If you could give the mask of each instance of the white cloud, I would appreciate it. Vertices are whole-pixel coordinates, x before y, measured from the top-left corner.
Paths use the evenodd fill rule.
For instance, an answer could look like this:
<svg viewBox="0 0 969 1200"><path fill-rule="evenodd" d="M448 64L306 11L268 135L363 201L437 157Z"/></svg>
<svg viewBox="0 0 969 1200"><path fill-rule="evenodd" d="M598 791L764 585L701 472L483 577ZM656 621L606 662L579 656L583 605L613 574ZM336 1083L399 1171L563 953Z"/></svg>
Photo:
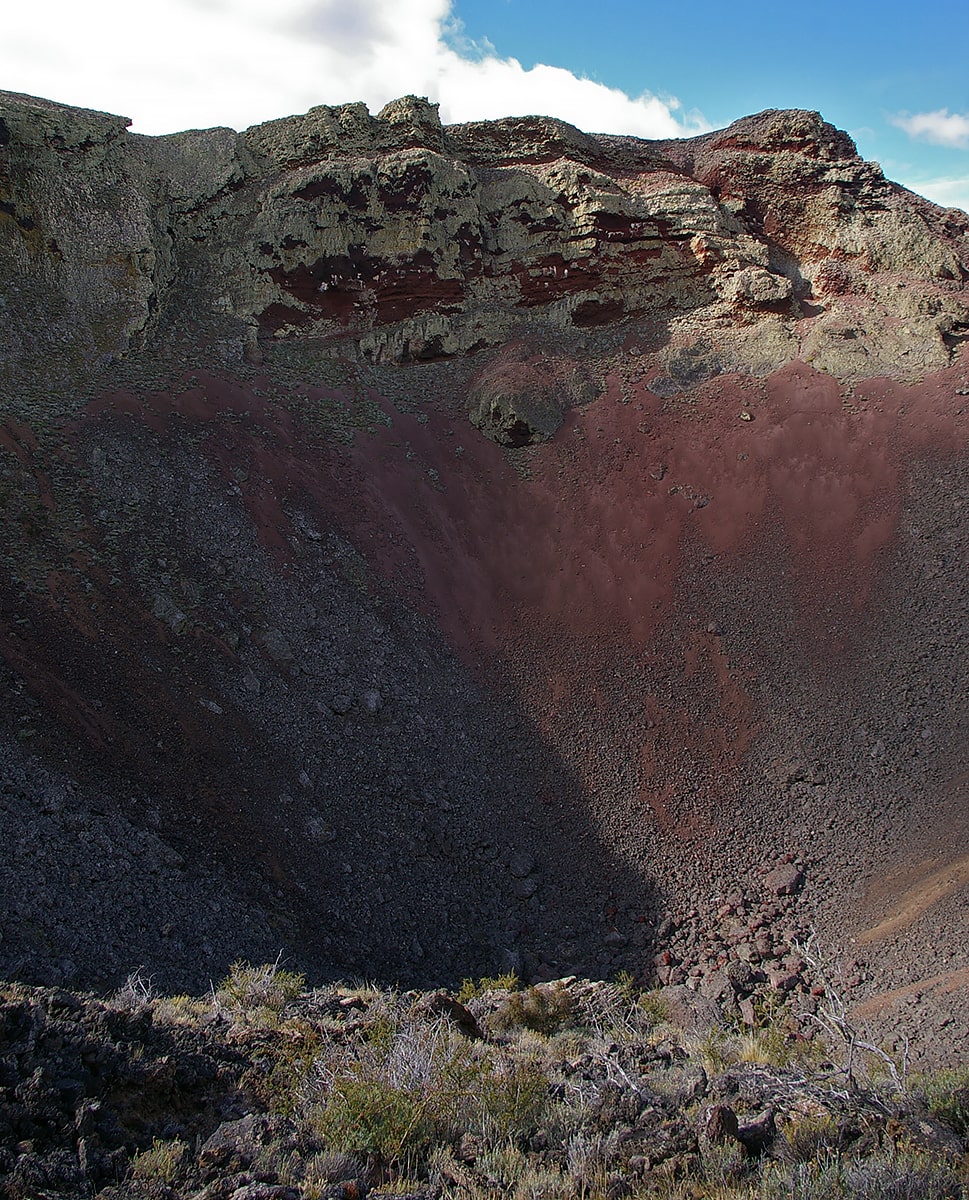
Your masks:
<svg viewBox="0 0 969 1200"><path fill-rule="evenodd" d="M905 182L905 186L944 207L960 208L969 213L969 177L962 178L940 178L932 180Z"/></svg>
<svg viewBox="0 0 969 1200"><path fill-rule="evenodd" d="M240 127L322 105L363 99L374 112L389 100L411 92L439 101L444 122L533 114L558 116L592 132L628 133L646 137L687 136L710 128L698 114L682 115L678 102L645 93L637 98L548 64L526 69L514 58L501 59L487 42L475 47L456 35L448 0L170 0L134 5L128 0L35 0L4 13L0 53L0 83L4 88L130 116L138 132L157 133L215 125Z"/></svg>
<svg viewBox="0 0 969 1200"><path fill-rule="evenodd" d="M964 149L969 148L969 116L956 113L950 114L947 108L935 111L911 115L903 114L891 118L893 124L905 131L912 138L947 147Z"/></svg>

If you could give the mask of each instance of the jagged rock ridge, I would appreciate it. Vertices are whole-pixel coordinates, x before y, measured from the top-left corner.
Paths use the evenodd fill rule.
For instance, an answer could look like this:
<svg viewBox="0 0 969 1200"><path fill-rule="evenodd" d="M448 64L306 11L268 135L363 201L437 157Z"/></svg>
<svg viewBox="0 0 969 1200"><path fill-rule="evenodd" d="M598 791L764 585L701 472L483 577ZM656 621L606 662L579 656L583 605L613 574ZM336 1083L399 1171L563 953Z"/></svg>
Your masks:
<svg viewBox="0 0 969 1200"><path fill-rule="evenodd" d="M887 374L906 379L945 365L966 328L967 220L958 210L943 211L887 181L876 164L861 161L850 139L813 113L768 111L721 132L674 143L587 135L559 121L531 117L442 128L435 106L409 96L370 116L363 104L319 108L237 133L216 129L150 138L125 133L125 120L4 93L0 165L3 270L31 279L60 345L78 364L97 363L157 337L172 338L191 318L230 358L258 354L259 339L300 337L377 361L428 360L501 343L526 328L555 330L605 325L648 314L671 338L669 386L682 387L716 371L738 368L766 372L797 356L843 378ZM706 330L718 331L719 353L685 367L676 353Z"/></svg>

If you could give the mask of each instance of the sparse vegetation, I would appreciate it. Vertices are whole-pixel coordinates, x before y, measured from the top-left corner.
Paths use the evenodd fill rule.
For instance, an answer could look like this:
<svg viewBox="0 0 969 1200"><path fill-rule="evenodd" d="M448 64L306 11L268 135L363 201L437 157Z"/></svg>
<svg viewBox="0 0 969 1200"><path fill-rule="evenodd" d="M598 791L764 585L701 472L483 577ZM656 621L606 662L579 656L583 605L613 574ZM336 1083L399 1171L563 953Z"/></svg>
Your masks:
<svg viewBox="0 0 969 1200"><path fill-rule="evenodd" d="M656 1024L665 1023L669 1018L669 1004L658 991L651 991L641 994L636 1001L637 1007L641 1010L645 1017Z"/></svg>
<svg viewBox="0 0 969 1200"><path fill-rule="evenodd" d="M634 976L630 971L623 969L616 973L614 980L615 985L624 998L631 1003L636 1001L640 997L642 990L638 985Z"/></svg>
<svg viewBox="0 0 969 1200"><path fill-rule="evenodd" d="M943 1070L933 1075L921 1075L913 1081L914 1090L923 1096L928 1110L932 1116L942 1121L964 1139L969 1138L969 1065L958 1069Z"/></svg>
<svg viewBox="0 0 969 1200"><path fill-rule="evenodd" d="M573 998L568 989L562 982L552 984L532 986L522 991L511 992L501 1003L491 1022L492 1026L499 1031L506 1031L518 1028L531 1030L549 1037L562 1029L572 1014L574 1006Z"/></svg>
<svg viewBox="0 0 969 1200"><path fill-rule="evenodd" d="M115 1006L126 1009L137 1010L151 1001L155 994L154 984L151 977L145 977L140 969L129 974L121 988L116 991L112 999Z"/></svg>
<svg viewBox="0 0 969 1200"><path fill-rule="evenodd" d="M175 1182L189 1152L189 1148L186 1143L178 1139L167 1142L155 1137L150 1148L135 1155L131 1163L130 1174L133 1180L171 1185Z"/></svg>
<svg viewBox="0 0 969 1200"><path fill-rule="evenodd" d="M515 972L510 972L493 977L482 977L475 981L469 978L463 980L456 997L460 1003L465 1003L480 996L489 991L516 991L520 986L520 980Z"/></svg>
<svg viewBox="0 0 969 1200"><path fill-rule="evenodd" d="M839 1149L842 1141L842 1132L838 1121L832 1112L822 1108L814 1108L808 1111L792 1113L784 1124L783 1132L793 1156L797 1162L817 1162Z"/></svg>
<svg viewBox="0 0 969 1200"><path fill-rule="evenodd" d="M348 1151L376 1153L392 1163L424 1156L435 1142L449 1142L466 1133L493 1145L528 1131L541 1115L547 1100L548 1082L534 1059L498 1046L470 1040L444 1017L430 1017L399 999L388 1007L378 1006L373 1018L365 1021L351 1040L327 1041L317 1057L312 1080L305 1091L305 1113L329 1145Z"/></svg>
<svg viewBox="0 0 969 1200"><path fill-rule="evenodd" d="M240 963L208 997L158 997L144 977L133 977L107 1004L78 1000L74 1027L56 1015L57 1038L35 1035L14 1047L31 1079L43 1077L45 1047L57 1044L61 1072L72 1045L88 1057L110 1014L112 1066L95 1107L67 1089L49 1094L45 1131L12 1146L0 1136L3 1200L90 1196L124 1174L128 1194L176 1200L237 1190L244 1178L287 1200L331 1200L335 1197L415 1195L432 1200L614 1200L619 1197L666 1200L955 1200L966 1196L966 1070L918 1077L902 1095L891 1075L847 1078L820 1033L795 1055L784 1011L759 1030L719 1027L699 1037L670 1024L663 995L632 996L622 980L594 983L573 978L514 990L475 985L463 1004L445 996L341 986L309 991L278 963L259 967ZM64 1176L57 1124L72 1147L79 1127L106 1150ZM2 1003L22 1006L25 993L11 988Z"/></svg>
<svg viewBox="0 0 969 1200"><path fill-rule="evenodd" d="M861 1158L826 1156L819 1161L765 1172L763 1196L771 1200L961 1200L965 1195L965 1181L953 1163L925 1153L888 1151Z"/></svg>
<svg viewBox="0 0 969 1200"><path fill-rule="evenodd" d="M230 973L222 982L214 994L216 1004L225 1008L235 1017L263 1023L275 1021L291 1000L298 996L305 986L305 977L282 967L278 958L275 963L256 966L243 962L233 964Z"/></svg>

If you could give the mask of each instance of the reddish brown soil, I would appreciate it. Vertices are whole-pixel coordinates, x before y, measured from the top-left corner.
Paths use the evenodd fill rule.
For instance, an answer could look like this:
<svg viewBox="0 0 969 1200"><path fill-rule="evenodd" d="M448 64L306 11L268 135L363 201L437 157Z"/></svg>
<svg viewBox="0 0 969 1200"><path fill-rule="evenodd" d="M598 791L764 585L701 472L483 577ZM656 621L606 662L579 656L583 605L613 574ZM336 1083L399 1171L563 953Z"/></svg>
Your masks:
<svg viewBox="0 0 969 1200"><path fill-rule="evenodd" d="M797 363L767 379L721 378L706 385L687 403L662 404L642 383L623 388L616 377L603 400L573 412L554 442L529 454L524 478L501 452L447 417L422 423L395 414L393 428L353 450L363 487L352 519L356 540L390 577L405 580L469 660L483 664L496 652L515 667L516 688L545 730L555 728L561 709L577 700L591 721L601 722L612 699L597 681L613 672L617 660L656 664L663 628L678 630L681 679L711 697L701 715L669 708L648 694L637 740L626 751L642 762L642 796L663 826L672 820L664 805L664 776L689 743L717 774L741 761L759 726L746 671L719 634L718 615L689 590L696 561L728 575L770 544L769 560L799 603L800 642L816 664L843 653L848 636L861 626L881 555L893 541L909 459L927 452L963 453L969 436L957 369L910 389L872 381L847 396L835 381Z"/></svg>
<svg viewBox="0 0 969 1200"><path fill-rule="evenodd" d="M879 882L866 899L868 905L882 913L876 923L865 928L856 936L857 943L862 946L877 943L910 929L912 925L932 908L950 896L965 891L969 885L969 854L946 861L926 860L905 870L895 871Z"/></svg>
<svg viewBox="0 0 969 1200"><path fill-rule="evenodd" d="M803 364L793 363L766 379L722 376L665 403L651 392L639 360L618 360L601 399L572 411L551 443L509 454L469 427L462 406L429 367L398 369L415 394L407 413L373 393L389 420L337 446L299 412L340 400L339 393L318 387L297 388L305 409L273 397L267 378L245 382L198 371L192 385L144 394L117 392L92 403L68 433L76 448L103 432L197 447L224 489L238 489L254 530L283 578L299 582L302 570L296 512L345 537L404 605L428 616L481 683L498 685L566 769L520 802L538 813L545 838L564 854L581 823L595 834L606 929L646 921L645 882L662 872L669 889L714 890L726 875L784 847L788 800L763 787L763 769L778 732L769 697L784 693L784 680L851 678L870 632L899 541L899 517L911 504L912 464L964 457L969 441L964 364L909 388L875 379L848 390ZM203 706L213 663L237 661L234 649L201 625L181 640L151 612L149 594L129 579L113 585L106 572L74 552L73 569L50 567L44 594L10 596L0 626L0 653L43 703L96 754L181 795L238 851L248 846L285 892L300 837L269 826L260 785L233 756L233 747L259 737L245 716L228 706L224 721ZM40 505L53 511L52 460L27 430L4 427L0 445L31 479ZM873 835L866 825L848 847L841 828L801 850L824 860L839 904L850 886L851 854L870 855ZM930 874L916 897L865 908L874 939L885 920L896 934L935 903L938 882ZM924 840L913 817L904 849L885 850L893 864L918 859ZM730 599L746 578L758 581L742 603ZM267 670L287 681L287 671L262 650ZM841 819L840 795L832 790L831 813Z"/></svg>
<svg viewBox="0 0 969 1200"><path fill-rule="evenodd" d="M944 999L963 989L969 990L969 969L962 968L930 977L917 979L902 987L878 994L853 1006L852 1013L855 1018L863 1020L881 1017L891 1017L893 1009L897 1012L900 1007L914 998L921 999L927 992L932 999Z"/></svg>
<svg viewBox="0 0 969 1200"><path fill-rule="evenodd" d="M519 697L548 732L570 703L601 719L612 700L600 683L618 660L654 665L663 627L678 630L681 681L710 696L702 723L647 693L636 744L627 747L641 768L641 796L663 828L674 822L664 798L666 766L682 756L684 740L718 773L741 761L760 725L744 665L734 660L715 613L687 590L697 560L716 573L729 573L770 542L774 567L798 601L802 643L819 661L842 652L846 635L863 616L880 558L895 533L907 460L926 453L962 454L969 438L965 401L954 392L963 372L960 366L911 388L874 380L848 394L832 379L795 362L766 380L721 376L682 401L661 402L644 383L613 375L605 397L572 413L554 441L514 460L455 416L432 409L426 421L388 409L392 424L343 451L314 438L284 406L260 399L260 389L202 374L197 386L142 398L120 392L90 406L85 421L130 416L166 437L188 427L197 431L227 484L240 463L246 468L243 496L261 541L285 570L292 560L289 503L311 501L323 522L345 529L362 554L397 586L405 600L430 612L465 659L489 676L496 655L510 668ZM98 741L103 721L84 717L85 707L65 686L43 645L27 649L8 633L5 642L8 659ZM72 584L55 573L50 578L51 600L88 640L96 629L71 597ZM30 431L10 429L2 443L27 461ZM98 619L101 645L120 636ZM326 400L327 389L306 389L306 395Z"/></svg>
<svg viewBox="0 0 969 1200"><path fill-rule="evenodd" d="M471 648L516 640L526 612L529 625L542 624L574 639L620 640L624 648L643 650L675 602L682 560L699 548L722 563L748 552L767 528L781 532L807 619L821 597L849 612L862 606L868 594L878 553L891 541L898 513L900 480L907 457L932 448L959 455L969 437L963 399L954 395L955 371L909 389L873 382L846 399L836 381L795 363L766 381L723 377L704 386L687 404L664 406L644 385L631 387L620 403L618 379L603 400L574 412L553 443L532 453L523 479L500 451L448 418L423 423L395 414L392 429L358 445L352 456L366 479L358 525L362 538L375 534L371 523L400 534L374 551L391 575L402 563L392 546L408 546L422 565L425 593L454 641ZM440 473L439 487L426 479L428 468ZM409 463L398 450L404 443L414 451Z"/></svg>

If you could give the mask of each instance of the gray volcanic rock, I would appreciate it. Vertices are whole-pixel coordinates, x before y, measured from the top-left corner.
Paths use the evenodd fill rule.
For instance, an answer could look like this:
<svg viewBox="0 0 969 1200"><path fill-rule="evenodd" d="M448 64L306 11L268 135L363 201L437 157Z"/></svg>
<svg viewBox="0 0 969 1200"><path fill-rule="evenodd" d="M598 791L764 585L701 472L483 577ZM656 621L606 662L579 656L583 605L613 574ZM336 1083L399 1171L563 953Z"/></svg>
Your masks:
<svg viewBox="0 0 969 1200"><path fill-rule="evenodd" d="M98 366L151 338L200 337L220 355L257 357L261 339L318 338L321 351L387 361L432 359L506 341L527 328L564 331L599 326L646 313L663 313L674 353L728 318L738 334L727 338L733 366L763 372L798 354L841 378L887 373L906 378L946 365L966 326L966 222L888 183L876 165L859 160L851 141L812 113L763 113L719 133L676 144L586 135L560 122L534 118L442 128L434 106L409 96L371 116L362 104L319 108L237 133L220 128L150 139L125 133L125 120L3 92L0 110L6 132L0 151L0 267L29 282L29 312L44 312L48 343L76 369ZM7 371L24 354L10 340Z"/></svg>
<svg viewBox="0 0 969 1200"><path fill-rule="evenodd" d="M39 363L52 359L49 370L64 377L100 365L139 342L171 273L171 243L163 229L160 187L136 140L126 136L126 119L4 93L0 99L0 267L7 289L0 355L6 386L31 386Z"/></svg>
<svg viewBox="0 0 969 1200"><path fill-rule="evenodd" d="M588 366L560 356L553 359L524 345L512 345L488 364L473 381L470 392L471 409L469 415L470 422L488 437L502 445L519 447L549 440L561 426L566 412L571 407L591 402L602 392L602 386Z"/></svg>

